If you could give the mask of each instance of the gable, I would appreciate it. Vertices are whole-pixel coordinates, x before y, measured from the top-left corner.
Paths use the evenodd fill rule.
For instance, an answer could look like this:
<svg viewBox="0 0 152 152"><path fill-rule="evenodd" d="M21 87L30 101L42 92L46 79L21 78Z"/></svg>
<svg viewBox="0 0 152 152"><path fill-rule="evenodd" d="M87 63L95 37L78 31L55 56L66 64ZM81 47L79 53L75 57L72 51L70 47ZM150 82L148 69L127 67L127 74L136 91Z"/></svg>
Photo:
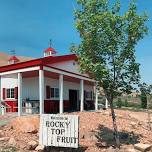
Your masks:
<svg viewBox="0 0 152 152"><path fill-rule="evenodd" d="M73 60L69 60L71 61L65 61L52 64L47 64L53 67L68 71L74 73L86 76L88 77L90 75L86 74L82 74L80 71L80 67L77 61Z"/></svg>

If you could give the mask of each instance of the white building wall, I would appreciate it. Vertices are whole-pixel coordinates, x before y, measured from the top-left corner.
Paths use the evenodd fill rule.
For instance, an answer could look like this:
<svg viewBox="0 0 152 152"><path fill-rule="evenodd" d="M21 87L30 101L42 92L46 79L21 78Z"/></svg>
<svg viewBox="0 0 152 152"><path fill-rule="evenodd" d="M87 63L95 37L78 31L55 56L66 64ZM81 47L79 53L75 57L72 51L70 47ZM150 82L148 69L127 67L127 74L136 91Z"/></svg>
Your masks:
<svg viewBox="0 0 152 152"><path fill-rule="evenodd" d="M9 75L6 75L1 77L1 87L4 88L13 88L17 87L17 74L13 74Z"/></svg>
<svg viewBox="0 0 152 152"><path fill-rule="evenodd" d="M23 80L23 87L22 91L23 95L23 99L25 99L29 98L31 100L39 100L39 81L38 77L35 77L31 78L23 78L22 82Z"/></svg>
<svg viewBox="0 0 152 152"><path fill-rule="evenodd" d="M80 90L80 83L79 83L64 81L63 94L64 101L65 100L69 100L69 89L74 90ZM59 88L59 80L55 79L47 78L45 78L45 86L49 85L50 87L55 88ZM84 90L87 91L93 91L93 86L88 85L84 85ZM59 98L53 98L53 100L59 100ZM46 86L45 88L45 99L46 97Z"/></svg>
<svg viewBox="0 0 152 152"><path fill-rule="evenodd" d="M31 78L23 78L22 83L23 81L23 99L29 98L31 100L39 100L39 84L38 77L35 77ZM3 94L2 92L3 88L13 88L17 87L17 74L13 74L9 75L3 76L1 78L1 94ZM80 83L77 83L65 81L64 82L63 96L64 100L69 100L69 89L76 90L80 90ZM46 78L46 76L44 82L45 84L44 89L45 95L44 95L46 100L46 86L49 85L51 87L55 88L59 88L59 81L58 79ZM93 86L87 85L85 83L84 87L84 90L89 91L93 91ZM51 100L59 100L59 98L54 98Z"/></svg>
<svg viewBox="0 0 152 152"><path fill-rule="evenodd" d="M74 60L70 60L72 61L66 61L52 64L50 66L61 69L71 72L78 74L84 75L85 76L89 76L86 74L82 74L80 71L80 67L76 61Z"/></svg>
<svg viewBox="0 0 152 152"><path fill-rule="evenodd" d="M3 94L3 88L7 88L5 89L9 88L13 88L17 87L17 74L11 74L9 75L1 76L1 90L0 88L1 92L1 98Z"/></svg>
<svg viewBox="0 0 152 152"><path fill-rule="evenodd" d="M39 89L38 77L33 77L35 78L23 78L23 99L29 98L31 100L39 100L39 93L38 89ZM63 96L64 100L69 100L69 89L78 90L80 90L80 85L81 84L72 82L64 81ZM53 88L59 88L59 80L50 78L46 78L46 76L44 81L45 85L44 90L45 94L44 96L46 100L46 87L47 85ZM87 85L85 85L84 89L87 91L93 91L93 86ZM50 98L50 100L59 100L59 98Z"/></svg>

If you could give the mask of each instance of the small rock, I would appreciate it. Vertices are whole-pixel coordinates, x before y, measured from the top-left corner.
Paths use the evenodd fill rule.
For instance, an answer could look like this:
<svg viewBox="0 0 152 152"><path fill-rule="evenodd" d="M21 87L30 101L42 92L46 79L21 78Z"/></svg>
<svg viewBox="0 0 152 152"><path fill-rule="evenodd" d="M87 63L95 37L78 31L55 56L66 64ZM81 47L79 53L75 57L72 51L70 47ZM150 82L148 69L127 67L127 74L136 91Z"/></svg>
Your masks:
<svg viewBox="0 0 152 152"><path fill-rule="evenodd" d="M15 146L16 145L16 141L14 137L11 137L8 142L9 145Z"/></svg>
<svg viewBox="0 0 152 152"><path fill-rule="evenodd" d="M142 125L142 122L138 122L138 125Z"/></svg>
<svg viewBox="0 0 152 152"><path fill-rule="evenodd" d="M30 150L35 150L35 149L38 145L38 143L37 142L32 140L33 141L28 142L27 146L28 144L27 149Z"/></svg>
<svg viewBox="0 0 152 152"><path fill-rule="evenodd" d="M139 144L135 144L134 147L134 148L143 152L145 152L151 149L152 146L147 144L137 143Z"/></svg>
<svg viewBox="0 0 152 152"><path fill-rule="evenodd" d="M126 152L138 152L136 150L132 148L129 148L124 151Z"/></svg>
<svg viewBox="0 0 152 152"><path fill-rule="evenodd" d="M109 115L112 114L108 111L106 111L102 114L105 115Z"/></svg>
<svg viewBox="0 0 152 152"><path fill-rule="evenodd" d="M2 137L1 139L0 137L0 141L8 141L9 139L9 137Z"/></svg>
<svg viewBox="0 0 152 152"><path fill-rule="evenodd" d="M85 135L83 133L81 136L80 134L80 139L84 139L85 137Z"/></svg>
<svg viewBox="0 0 152 152"><path fill-rule="evenodd" d="M43 152L45 150L45 146L43 145L39 145L34 149L38 152Z"/></svg>
<svg viewBox="0 0 152 152"><path fill-rule="evenodd" d="M0 131L0 137L4 136L3 135L3 131L1 129Z"/></svg>
<svg viewBox="0 0 152 152"><path fill-rule="evenodd" d="M102 145L103 147L107 147L107 143L106 142L102 142Z"/></svg>
<svg viewBox="0 0 152 152"><path fill-rule="evenodd" d="M97 140L96 133L94 132L88 132L84 135L84 139L91 140L92 141L96 141Z"/></svg>
<svg viewBox="0 0 152 152"><path fill-rule="evenodd" d="M38 138L40 133L39 132L39 130L36 135L37 135Z"/></svg>
<svg viewBox="0 0 152 152"><path fill-rule="evenodd" d="M116 114L117 117L121 118L125 117L124 116L120 114Z"/></svg>
<svg viewBox="0 0 152 152"><path fill-rule="evenodd" d="M135 129L137 124L135 122L131 122L130 125L133 126L131 127Z"/></svg>
<svg viewBox="0 0 152 152"><path fill-rule="evenodd" d="M111 145L107 150L107 152L115 152L115 150Z"/></svg>

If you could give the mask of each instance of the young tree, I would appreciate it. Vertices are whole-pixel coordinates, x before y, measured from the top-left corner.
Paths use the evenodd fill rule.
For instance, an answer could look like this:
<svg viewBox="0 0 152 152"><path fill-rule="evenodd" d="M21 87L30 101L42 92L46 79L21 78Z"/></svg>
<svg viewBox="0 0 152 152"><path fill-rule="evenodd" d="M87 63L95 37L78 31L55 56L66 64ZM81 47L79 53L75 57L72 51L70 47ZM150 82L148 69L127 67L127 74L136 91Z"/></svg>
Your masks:
<svg viewBox="0 0 152 152"><path fill-rule="evenodd" d="M139 82L139 65L136 61L135 52L135 46L139 40L141 40L147 32L148 30L144 23L147 21L147 17L145 14L139 15L137 13L137 8L135 2L130 3L128 11L124 13L120 12L120 3L116 2L111 6L107 0L76 0L79 6L75 13L76 28L80 34L81 42L78 46L74 45L71 46L71 50L77 54L79 58L79 61L82 72L88 72L89 70L91 76L95 78L99 83L100 81L100 85L104 90L105 94L110 104L112 116L114 131L116 142L118 147L120 147L119 136L116 123L116 117L114 111L113 103L113 99L119 94L125 91L125 92L129 93L132 88L132 84L135 84Z"/></svg>

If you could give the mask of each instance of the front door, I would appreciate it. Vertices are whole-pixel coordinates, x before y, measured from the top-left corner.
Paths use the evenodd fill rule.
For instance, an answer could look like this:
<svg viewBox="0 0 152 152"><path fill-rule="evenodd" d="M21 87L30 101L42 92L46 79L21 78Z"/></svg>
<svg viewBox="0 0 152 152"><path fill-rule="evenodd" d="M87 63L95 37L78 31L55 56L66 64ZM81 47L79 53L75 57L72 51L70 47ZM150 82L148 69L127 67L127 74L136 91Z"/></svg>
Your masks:
<svg viewBox="0 0 152 152"><path fill-rule="evenodd" d="M69 98L70 106L70 110L74 111L77 110L78 110L78 90L69 90Z"/></svg>

